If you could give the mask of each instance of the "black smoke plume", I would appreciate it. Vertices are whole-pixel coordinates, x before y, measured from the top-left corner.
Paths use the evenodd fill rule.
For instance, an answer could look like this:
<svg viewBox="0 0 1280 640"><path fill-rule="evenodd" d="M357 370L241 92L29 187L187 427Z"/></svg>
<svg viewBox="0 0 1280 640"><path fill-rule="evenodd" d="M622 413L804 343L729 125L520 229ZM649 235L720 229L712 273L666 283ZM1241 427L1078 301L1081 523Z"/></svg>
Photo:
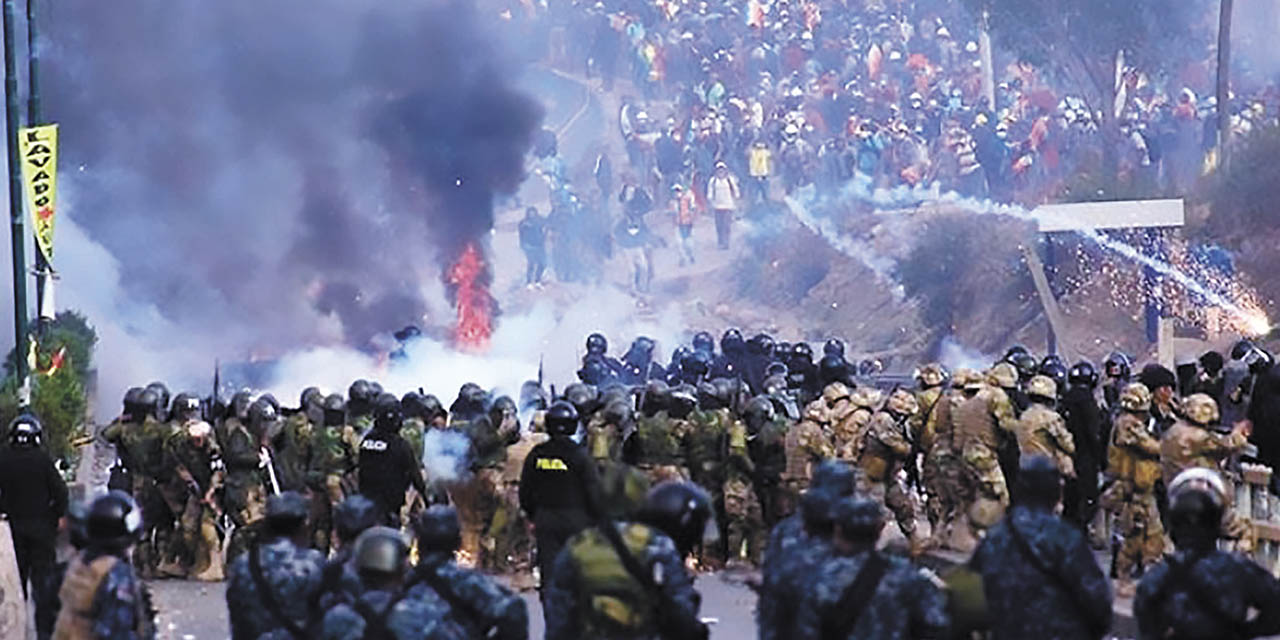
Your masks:
<svg viewBox="0 0 1280 640"><path fill-rule="evenodd" d="M168 323L219 348L276 353L313 342L338 340L366 349L372 336L425 320L428 292L467 241L482 241L492 225L494 196L513 191L523 178L523 159L543 115L537 103L512 88L513 65L490 30L497 16L482 15L466 0L387 2L375 0L228 0L217 2L113 2L64 0L45 13L45 116L62 125L62 185L75 221L119 260L125 295L158 309Z"/></svg>

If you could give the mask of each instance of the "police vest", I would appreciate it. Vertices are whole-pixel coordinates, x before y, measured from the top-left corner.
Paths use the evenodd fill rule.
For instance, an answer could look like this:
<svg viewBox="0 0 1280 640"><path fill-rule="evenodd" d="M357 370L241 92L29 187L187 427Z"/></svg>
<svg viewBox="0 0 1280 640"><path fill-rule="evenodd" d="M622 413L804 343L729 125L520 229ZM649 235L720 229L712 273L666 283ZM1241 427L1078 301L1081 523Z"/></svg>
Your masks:
<svg viewBox="0 0 1280 640"><path fill-rule="evenodd" d="M79 554L73 558L66 572L58 597L62 603L53 636L54 640L93 640L92 628L94 623L93 606L97 592L107 576L121 559L111 555L103 555L86 564L83 555ZM144 600L140 594L135 594L134 602L137 607L137 633L143 637L148 617L142 608Z"/></svg>
<svg viewBox="0 0 1280 640"><path fill-rule="evenodd" d="M584 531L568 543L568 551L579 576L578 607L585 619L580 620L581 637L636 637L656 629L657 617L656 604L647 590L630 575L610 543L598 529L592 528ZM647 525L629 524L622 527L621 538L627 549L643 567L648 567L647 548L655 534Z"/></svg>

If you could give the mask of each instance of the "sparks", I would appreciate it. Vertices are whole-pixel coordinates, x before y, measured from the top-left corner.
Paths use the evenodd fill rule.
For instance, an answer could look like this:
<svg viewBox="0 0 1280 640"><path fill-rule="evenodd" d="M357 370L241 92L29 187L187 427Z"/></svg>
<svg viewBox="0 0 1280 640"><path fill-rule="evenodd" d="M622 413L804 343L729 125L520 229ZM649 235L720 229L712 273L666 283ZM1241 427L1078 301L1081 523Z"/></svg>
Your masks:
<svg viewBox="0 0 1280 640"><path fill-rule="evenodd" d="M469 243L459 258L448 271L447 280L454 292L457 321L454 332L455 342L459 347L478 352L487 348L492 331L492 301L487 286L487 266L481 253L474 243Z"/></svg>

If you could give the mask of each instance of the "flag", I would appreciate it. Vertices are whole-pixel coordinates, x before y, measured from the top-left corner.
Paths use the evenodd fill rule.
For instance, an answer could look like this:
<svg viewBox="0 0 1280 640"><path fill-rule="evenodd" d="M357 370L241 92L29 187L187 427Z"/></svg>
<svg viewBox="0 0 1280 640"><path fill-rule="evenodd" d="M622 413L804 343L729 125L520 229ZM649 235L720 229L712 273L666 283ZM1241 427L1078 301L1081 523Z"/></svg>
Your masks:
<svg viewBox="0 0 1280 640"><path fill-rule="evenodd" d="M57 146L58 124L22 128L18 131L23 182L27 209L31 215L37 247L47 261L52 262L54 225L56 212Z"/></svg>

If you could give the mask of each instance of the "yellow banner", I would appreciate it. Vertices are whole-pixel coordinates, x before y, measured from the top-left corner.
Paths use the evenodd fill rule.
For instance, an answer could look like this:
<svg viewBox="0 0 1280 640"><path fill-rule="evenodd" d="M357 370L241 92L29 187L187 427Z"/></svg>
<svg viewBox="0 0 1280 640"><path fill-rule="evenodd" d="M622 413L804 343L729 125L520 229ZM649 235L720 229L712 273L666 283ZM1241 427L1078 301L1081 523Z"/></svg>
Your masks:
<svg viewBox="0 0 1280 640"><path fill-rule="evenodd" d="M22 171L27 208L31 216L37 245L47 261L52 262L54 227L56 208L57 151L58 125L53 124L19 129L19 140Z"/></svg>

